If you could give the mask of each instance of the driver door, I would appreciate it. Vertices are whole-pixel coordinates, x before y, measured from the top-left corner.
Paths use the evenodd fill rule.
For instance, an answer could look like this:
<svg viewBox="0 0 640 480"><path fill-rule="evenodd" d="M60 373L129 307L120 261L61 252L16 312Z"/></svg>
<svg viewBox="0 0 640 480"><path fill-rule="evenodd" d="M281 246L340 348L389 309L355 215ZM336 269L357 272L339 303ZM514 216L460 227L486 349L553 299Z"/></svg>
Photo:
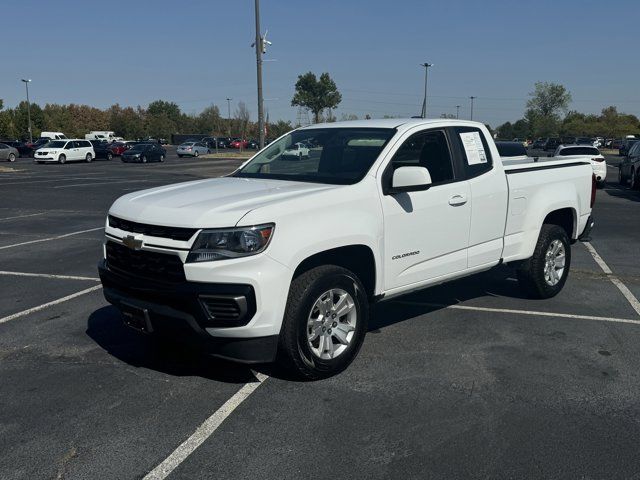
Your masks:
<svg viewBox="0 0 640 480"><path fill-rule="evenodd" d="M434 129L415 132L405 140L386 167L382 176L383 192L388 190L395 169L402 166L421 166L427 168L432 180L431 186L425 190L397 193L387 193L382 195L382 204L384 219L384 240L385 290L390 290L437 279L466 269L471 215L471 194L469 184L454 163L447 135L444 130Z"/></svg>

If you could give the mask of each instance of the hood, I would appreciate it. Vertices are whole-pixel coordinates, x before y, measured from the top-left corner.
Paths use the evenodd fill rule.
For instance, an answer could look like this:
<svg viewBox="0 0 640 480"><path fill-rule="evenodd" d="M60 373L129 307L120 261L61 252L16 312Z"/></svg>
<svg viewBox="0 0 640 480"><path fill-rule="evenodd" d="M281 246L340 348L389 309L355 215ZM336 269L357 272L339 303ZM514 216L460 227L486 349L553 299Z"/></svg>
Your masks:
<svg viewBox="0 0 640 480"><path fill-rule="evenodd" d="M300 182L229 177L224 177L177 184L131 193L119 198L112 206L109 213L121 218L139 223L194 228L217 228L234 226L251 210L275 203L294 200L309 193L335 188L337 186Z"/></svg>

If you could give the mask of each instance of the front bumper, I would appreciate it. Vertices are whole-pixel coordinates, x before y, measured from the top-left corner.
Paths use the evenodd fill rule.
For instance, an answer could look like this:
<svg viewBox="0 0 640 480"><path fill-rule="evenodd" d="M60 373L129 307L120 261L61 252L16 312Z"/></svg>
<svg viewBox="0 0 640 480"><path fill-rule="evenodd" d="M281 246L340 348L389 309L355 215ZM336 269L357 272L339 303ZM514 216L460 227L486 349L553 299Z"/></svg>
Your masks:
<svg viewBox="0 0 640 480"><path fill-rule="evenodd" d="M272 335L260 337L214 337L207 332L208 327L223 328L247 324L256 313L256 307L254 290L250 285L197 283L188 281L177 284L165 284L144 280L109 270L104 260L97 265L102 283L105 299L123 312L134 308L144 312L146 319L145 333L151 333L180 340L194 345L213 356L243 363L264 363L274 361L277 349L278 335ZM212 318L205 304L205 300L212 299L235 299L244 307L237 319L231 321Z"/></svg>

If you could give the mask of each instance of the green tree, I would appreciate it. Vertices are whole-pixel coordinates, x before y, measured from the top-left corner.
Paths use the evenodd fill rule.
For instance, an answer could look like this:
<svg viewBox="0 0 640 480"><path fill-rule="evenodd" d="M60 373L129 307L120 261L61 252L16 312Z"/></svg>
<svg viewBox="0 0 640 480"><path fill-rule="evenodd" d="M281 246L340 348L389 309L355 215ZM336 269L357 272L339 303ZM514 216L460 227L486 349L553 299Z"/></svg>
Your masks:
<svg viewBox="0 0 640 480"><path fill-rule="evenodd" d="M512 123L507 121L503 124L498 126L496 129L497 134L499 139L510 139L514 138L513 127Z"/></svg>
<svg viewBox="0 0 640 480"><path fill-rule="evenodd" d="M294 129L291 123L292 122L280 120L272 124L271 122L268 126L267 135L270 138L276 138Z"/></svg>
<svg viewBox="0 0 640 480"><path fill-rule="evenodd" d="M319 122L321 112L325 109L331 109L335 108L340 104L342 97L337 88L336 84L330 77L328 73L322 73L318 80L313 72L308 72L299 76L295 86L295 93L291 102L292 106L307 107L314 115L315 124Z"/></svg>
<svg viewBox="0 0 640 480"><path fill-rule="evenodd" d="M29 119L28 105L26 101L21 101L19 105L12 111L13 117L13 123L15 127L16 134L24 138L28 138L28 117ZM30 103L30 114L33 138L35 139L40 136L41 131L45 130L44 125L44 115L40 106L34 103Z"/></svg>
<svg viewBox="0 0 640 480"><path fill-rule="evenodd" d="M566 112L570 103L572 98L570 94L563 85L546 82L536 82L534 91L529 94L531 98L527 101L526 108L525 119L531 127L532 133L536 136L546 136L557 134L561 115Z"/></svg>

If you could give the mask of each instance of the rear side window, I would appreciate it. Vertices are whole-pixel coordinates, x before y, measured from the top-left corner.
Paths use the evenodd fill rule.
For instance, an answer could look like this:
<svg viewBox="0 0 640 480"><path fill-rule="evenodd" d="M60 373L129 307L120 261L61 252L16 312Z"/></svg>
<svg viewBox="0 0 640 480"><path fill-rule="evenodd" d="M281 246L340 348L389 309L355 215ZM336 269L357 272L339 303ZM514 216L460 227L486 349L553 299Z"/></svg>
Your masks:
<svg viewBox="0 0 640 480"><path fill-rule="evenodd" d="M467 178L472 178L483 174L493 169L493 161L489 147L485 137L480 129L473 127L455 127L453 137L458 146L461 153Z"/></svg>

